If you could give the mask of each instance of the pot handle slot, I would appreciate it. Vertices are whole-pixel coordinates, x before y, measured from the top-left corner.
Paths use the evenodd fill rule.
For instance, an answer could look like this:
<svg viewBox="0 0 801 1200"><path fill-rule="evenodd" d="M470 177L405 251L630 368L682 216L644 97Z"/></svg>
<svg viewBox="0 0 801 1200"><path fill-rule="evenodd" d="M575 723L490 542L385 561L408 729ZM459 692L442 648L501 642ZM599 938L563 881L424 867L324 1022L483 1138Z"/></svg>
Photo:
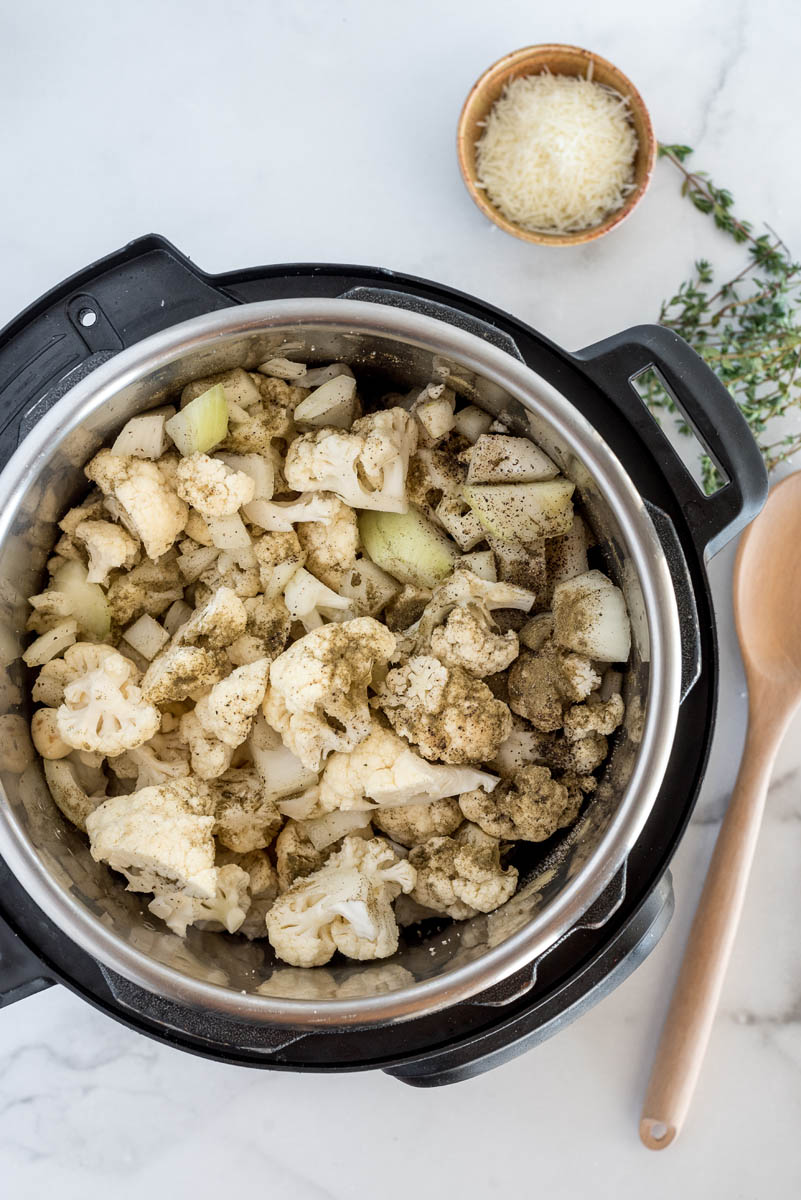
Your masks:
<svg viewBox="0 0 801 1200"><path fill-rule="evenodd" d="M38 299L0 332L0 463L17 447L16 430L22 417L36 406L33 420L47 410L37 402L50 393L59 394L113 354L177 322L237 303L236 299L196 267L170 243L157 235L145 235L74 275Z"/></svg>
<svg viewBox="0 0 801 1200"><path fill-rule="evenodd" d="M472 315L435 301L424 299L411 293L385 289L359 286L342 293L338 298L385 305L430 317L464 330L497 347L520 361L524 361L521 352L509 334L493 325Z"/></svg>
<svg viewBox="0 0 801 1200"><path fill-rule="evenodd" d="M702 663L702 652L697 604L686 558L673 522L664 511L646 499L645 504L664 552L673 583L681 631L681 686L680 703L684 700L700 676Z"/></svg>
<svg viewBox="0 0 801 1200"><path fill-rule="evenodd" d="M622 332L582 350L575 357L657 451L662 466L680 500L698 546L710 558L754 519L764 504L769 486L761 453L737 404L715 374L679 335L659 325L641 325ZM649 368L654 370L703 447L727 481L717 492L708 496L702 492L634 388L634 380Z"/></svg>
<svg viewBox="0 0 801 1200"><path fill-rule="evenodd" d="M6 922L0 919L0 1008L6 1007L29 996L46 989L57 981L49 975L45 966L32 952Z"/></svg>

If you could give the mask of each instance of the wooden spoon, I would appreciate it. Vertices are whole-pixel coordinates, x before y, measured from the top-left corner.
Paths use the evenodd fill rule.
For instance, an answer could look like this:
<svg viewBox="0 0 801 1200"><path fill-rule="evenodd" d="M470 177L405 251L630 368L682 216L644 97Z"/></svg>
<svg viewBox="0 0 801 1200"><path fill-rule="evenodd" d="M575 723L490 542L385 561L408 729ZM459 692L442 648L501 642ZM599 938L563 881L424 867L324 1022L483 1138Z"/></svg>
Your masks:
<svg viewBox="0 0 801 1200"><path fill-rule="evenodd" d="M775 757L790 720L801 699L801 472L793 474L772 489L764 510L743 534L734 571L734 604L736 624L749 690L749 722L744 752L735 787L719 834L654 1062L640 1122L640 1139L651 1149L663 1149L675 1140L683 1125L698 1078L737 929Z"/></svg>

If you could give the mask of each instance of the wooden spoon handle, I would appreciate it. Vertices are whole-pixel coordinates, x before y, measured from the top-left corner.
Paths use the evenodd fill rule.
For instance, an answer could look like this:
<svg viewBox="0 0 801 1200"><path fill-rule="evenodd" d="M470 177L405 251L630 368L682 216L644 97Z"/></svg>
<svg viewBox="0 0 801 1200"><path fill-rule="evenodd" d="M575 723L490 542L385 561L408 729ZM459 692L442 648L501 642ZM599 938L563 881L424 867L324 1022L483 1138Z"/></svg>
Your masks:
<svg viewBox="0 0 801 1200"><path fill-rule="evenodd" d="M769 780L784 724L781 720L772 724L751 718L744 754L733 794L723 822L685 950L683 961L655 1058L640 1121L640 1137L649 1149L664 1149L680 1132L694 1091L708 1041L738 924L757 839Z"/></svg>

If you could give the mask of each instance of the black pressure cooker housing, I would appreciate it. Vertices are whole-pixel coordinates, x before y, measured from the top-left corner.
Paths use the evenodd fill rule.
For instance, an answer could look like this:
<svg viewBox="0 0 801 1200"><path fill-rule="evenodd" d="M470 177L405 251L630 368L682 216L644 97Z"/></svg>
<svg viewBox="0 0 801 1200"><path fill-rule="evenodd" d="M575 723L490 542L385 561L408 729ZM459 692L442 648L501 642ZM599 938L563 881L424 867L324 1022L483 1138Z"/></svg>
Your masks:
<svg viewBox="0 0 801 1200"><path fill-rule="evenodd" d="M21 314L0 335L0 467L5 463L40 415L102 361L150 335L198 315L246 302L301 297L336 297L365 288L374 302L386 294L393 304L445 306L438 313L505 348L511 338L528 366L563 393L602 435L650 507L672 569L682 627L684 692L671 756L657 802L622 870L575 928L526 970L468 1001L408 1021L365 1029L297 1030L252 1025L192 1009L139 988L92 959L44 916L0 859L0 1007L60 982L117 1020L164 1043L222 1061L272 1069L332 1071L380 1068L412 1085L430 1086L457 1081L495 1066L552 1035L608 993L645 958L665 930L674 907L668 864L692 812L704 773L714 727L718 671L715 619L703 560L757 514L767 492L764 469L744 421L714 388L705 392L709 371L680 339L657 327L642 326L571 355L507 313L442 285L383 269L308 264L261 267L213 277L200 271L164 239L151 234L68 279ZM631 385L631 379L654 366L730 483L712 498L701 494Z"/></svg>

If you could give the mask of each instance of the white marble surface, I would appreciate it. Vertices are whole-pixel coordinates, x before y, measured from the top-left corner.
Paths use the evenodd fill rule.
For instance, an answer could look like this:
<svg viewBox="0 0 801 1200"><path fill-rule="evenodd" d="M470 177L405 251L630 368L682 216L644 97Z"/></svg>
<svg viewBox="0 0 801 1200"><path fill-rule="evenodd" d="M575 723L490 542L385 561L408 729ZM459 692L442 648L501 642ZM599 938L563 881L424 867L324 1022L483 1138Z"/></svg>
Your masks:
<svg viewBox="0 0 801 1200"><path fill-rule="evenodd" d="M213 4L147 0L129 6L30 0L0 12L0 100L4 181L0 193L0 323L67 274L145 231L164 233L207 270L221 270L261 262L325 259L383 264L449 282L514 311L570 348L654 316L660 301L700 252L724 262L730 251L676 196L676 179L663 165L641 210L612 237L580 251L550 251L518 244L485 223L461 188L452 144L458 108L473 79L492 60L518 45L551 40L588 45L632 75L647 99L660 138L696 145L698 161L735 190L743 213L768 217L797 248L801 242L797 116L801 25L792 0L677 0L657 8L630 0L547 5L526 0L431 0ZM329 1078L254 1073L207 1063L139 1038L57 988L0 1015L0 1191L11 1200L37 1199L53 1188L63 1200L113 1192L119 1200L168 1193L208 1198L230 1190L296 1199L505 1194L571 1198L597 1195L785 1200L801 1191L801 964L798 951L801 723L788 738L771 798L743 924L689 1126L666 1154L651 1155L637 1142L637 1115L654 1043L741 745L746 703L728 613L729 555L712 564L723 624L724 672L720 729L702 800L675 862L677 913L668 934L645 965L611 997L557 1039L489 1075L452 1089L417 1093L378 1074Z"/></svg>

